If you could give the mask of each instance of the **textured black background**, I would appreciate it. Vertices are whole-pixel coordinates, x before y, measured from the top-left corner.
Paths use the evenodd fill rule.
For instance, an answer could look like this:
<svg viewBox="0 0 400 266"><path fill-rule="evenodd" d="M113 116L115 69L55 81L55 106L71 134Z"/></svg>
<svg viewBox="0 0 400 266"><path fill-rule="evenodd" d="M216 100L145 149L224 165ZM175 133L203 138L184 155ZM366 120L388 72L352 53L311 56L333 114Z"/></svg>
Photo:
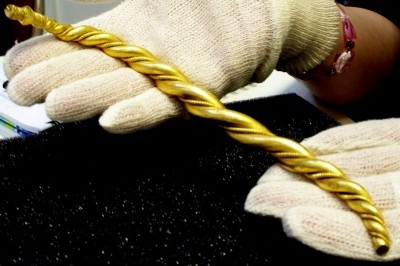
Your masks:
<svg viewBox="0 0 400 266"><path fill-rule="evenodd" d="M275 158L262 148L245 146L232 139L214 122L193 118L186 121L171 121L154 129L127 135L114 135L104 132L98 125L96 119L74 123L57 125L35 136L0 141L0 264L44 265L282 265L294 261L303 263L316 262L351 263L351 265L371 265L375 263L353 261L320 253L286 237L282 230L280 220L252 215L244 212L243 205L248 192L267 168L276 162ZM229 104L228 107L249 115L260 122L277 135L299 141L324 129L337 125L335 121L298 96L291 94Z"/></svg>

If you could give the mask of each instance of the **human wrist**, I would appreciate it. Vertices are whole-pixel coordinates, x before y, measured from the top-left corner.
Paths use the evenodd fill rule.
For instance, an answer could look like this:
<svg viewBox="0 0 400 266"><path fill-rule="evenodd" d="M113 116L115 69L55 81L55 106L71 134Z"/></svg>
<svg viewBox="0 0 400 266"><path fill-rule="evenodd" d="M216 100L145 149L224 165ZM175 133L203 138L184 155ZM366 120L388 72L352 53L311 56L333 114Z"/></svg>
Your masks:
<svg viewBox="0 0 400 266"><path fill-rule="evenodd" d="M342 27L340 27L341 32L336 45L329 56L319 65L310 71L307 79L300 79L313 94L319 99L327 103L339 106L347 105L361 100L367 97L381 85L386 79L395 74L396 64L400 54L400 35L398 27L381 15L373 11L357 7L341 6L345 13L348 14L357 34L356 44L353 48L355 55L346 71L339 74L331 75L327 74L327 71L335 60L336 54L344 50L345 44L342 31Z"/></svg>

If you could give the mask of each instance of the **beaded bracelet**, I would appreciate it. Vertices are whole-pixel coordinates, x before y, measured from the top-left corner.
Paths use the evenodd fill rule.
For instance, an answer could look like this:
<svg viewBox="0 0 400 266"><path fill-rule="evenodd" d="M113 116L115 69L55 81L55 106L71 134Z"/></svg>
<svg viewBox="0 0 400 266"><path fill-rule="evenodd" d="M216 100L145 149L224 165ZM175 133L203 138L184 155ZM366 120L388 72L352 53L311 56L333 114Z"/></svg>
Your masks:
<svg viewBox="0 0 400 266"><path fill-rule="evenodd" d="M343 30L343 35L345 43L345 49L341 52L337 54L328 74L331 76L337 73L341 73L346 70L349 66L350 61L354 58L354 54L353 48L355 47L356 33L353 25L348 15L344 13L340 6L338 6L340 12Z"/></svg>
<svg viewBox="0 0 400 266"><path fill-rule="evenodd" d="M340 14L343 32L343 36L345 45L345 48L341 51L337 53L331 66L322 70L327 76L333 76L337 73L343 73L350 65L350 63L353 59L355 55L354 49L355 45L356 35L355 28L351 22L350 18L342 9L339 4L338 6ZM304 80L309 80L315 77L315 69L304 72L297 77Z"/></svg>

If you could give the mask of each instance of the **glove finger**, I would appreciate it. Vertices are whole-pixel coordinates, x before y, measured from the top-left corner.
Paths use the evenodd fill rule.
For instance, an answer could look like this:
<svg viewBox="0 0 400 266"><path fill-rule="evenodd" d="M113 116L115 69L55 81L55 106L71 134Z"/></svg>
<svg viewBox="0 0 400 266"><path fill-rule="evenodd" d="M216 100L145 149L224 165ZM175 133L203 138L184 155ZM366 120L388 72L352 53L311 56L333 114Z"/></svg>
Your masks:
<svg viewBox="0 0 400 266"><path fill-rule="evenodd" d="M390 261L400 258L400 229L398 222L400 218L400 214L397 209L383 212L391 240L391 247L388 253L384 256L377 255L371 241L371 239L362 221L358 215L352 212L339 210L333 210L329 208L313 207L302 206L294 208L288 210L282 218L283 228L285 232L288 236L298 240L304 244L322 252L333 255L352 259L376 261Z"/></svg>
<svg viewBox="0 0 400 266"><path fill-rule="evenodd" d="M58 56L82 49L84 48L76 43L60 41L51 34L44 34L44 35L33 37L23 42L17 44L7 51L3 60L4 71L9 80L28 67Z"/></svg>
<svg viewBox="0 0 400 266"><path fill-rule="evenodd" d="M95 49L87 49L59 56L34 65L27 68L11 79L7 87L7 92L11 100L20 105L31 105L37 103L43 102L50 91L59 87L81 79L109 72L121 67L127 67L122 62L105 55L101 52Z"/></svg>
<svg viewBox="0 0 400 266"><path fill-rule="evenodd" d="M331 193L325 192L323 191L315 185L310 183L294 181L292 182L269 182L258 185L251 189L245 201L245 210L256 215L269 216L280 218L288 209L296 206L309 205L313 206L318 205L335 208L343 208L342 203Z"/></svg>
<svg viewBox="0 0 400 266"><path fill-rule="evenodd" d="M146 77L129 68L119 68L111 72L79 80L60 87L50 92L46 99L45 103L47 114L52 119L65 122L81 120L96 116L101 114L110 106L122 100L133 97L141 93L147 89L153 87L153 83Z"/></svg>
<svg viewBox="0 0 400 266"><path fill-rule="evenodd" d="M171 96L166 95L157 88L152 88L137 96L117 103L106 110L100 118L99 122L102 127L109 132L120 134L132 132L138 130L142 130L154 127L161 123L163 121L183 114L184 110L183 106L179 101L179 100Z"/></svg>
<svg viewBox="0 0 400 266"><path fill-rule="evenodd" d="M387 118L389 119L369 120L351 124L342 125L320 132L320 133L302 141L301 143L310 149L317 155L328 154L364 148L381 146L392 145L400 142L400 119L394 118Z"/></svg>
<svg viewBox="0 0 400 266"><path fill-rule="evenodd" d="M348 177L356 180L366 176L375 175L388 172L400 171L400 160L398 160L397 156L400 152L400 145L391 145L389 146L374 147L350 151L317 156L316 158L331 163L337 167ZM279 164L275 164L268 169L258 180L258 184L267 182L288 181L309 181L306 176L299 174L290 172L282 168Z"/></svg>
<svg viewBox="0 0 400 266"><path fill-rule="evenodd" d="M390 145L388 146L380 146L364 149L332 154L318 157L335 165L341 169L348 177L356 179L366 176L389 172L400 171L400 161L397 156L400 152L400 145Z"/></svg>
<svg viewBox="0 0 400 266"><path fill-rule="evenodd" d="M289 209L299 206L310 206L327 207L331 209L336 209L349 210L347 204L333 193L325 191L320 188L316 185L308 182L290 181L284 181L280 182L265 182L254 187L248 194L245 204L245 210L258 215L280 217ZM359 182L370 195L376 206L382 210L391 210L400 207L400 172L392 172L379 175L371 176L359 180Z"/></svg>

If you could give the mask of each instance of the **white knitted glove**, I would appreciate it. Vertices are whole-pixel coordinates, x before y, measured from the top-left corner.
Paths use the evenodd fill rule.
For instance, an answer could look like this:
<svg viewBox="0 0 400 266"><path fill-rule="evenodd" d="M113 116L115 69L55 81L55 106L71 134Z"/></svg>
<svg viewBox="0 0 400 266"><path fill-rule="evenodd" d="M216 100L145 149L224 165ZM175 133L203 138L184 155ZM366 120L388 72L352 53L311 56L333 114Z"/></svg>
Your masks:
<svg viewBox="0 0 400 266"><path fill-rule="evenodd" d="M127 43L148 49L160 62L174 66L183 72L192 83L209 90L218 97L222 97L228 93L241 87L252 81L263 81L279 63L283 69L299 73L314 66L326 58L334 46L339 35L340 14L333 0L267 0L263 1L251 0L222 1L218 0L205 1L191 0L125 0L113 9L99 16L83 21L77 24L90 25L120 37ZM60 121L74 121L101 115L99 124L112 133L124 133L154 126L167 119L182 115L184 110L178 100L159 91L149 78L132 70L120 60L112 58L95 48L89 49L73 43L65 43L48 34L28 40L15 46L6 53L4 65L6 74L10 79L8 86L8 94L13 101L21 105L30 105L44 101L49 118ZM279 57L283 58L285 62L277 62Z"/></svg>
<svg viewBox="0 0 400 266"><path fill-rule="evenodd" d="M352 180L359 183L368 191L377 207L381 210L386 222L391 240L391 248L385 256L376 256L370 237L359 216L350 210L347 205L334 195L321 189L311 181L300 175L285 171L278 164L269 168L249 194L245 204L246 211L259 215L276 217L282 219L283 229L288 236L296 239L308 246L329 254L355 259L377 261L388 261L400 258L400 162L399 158L400 150L400 119L394 119L372 120L336 127L322 132L300 143L309 148L319 158L330 162L338 167Z"/></svg>

